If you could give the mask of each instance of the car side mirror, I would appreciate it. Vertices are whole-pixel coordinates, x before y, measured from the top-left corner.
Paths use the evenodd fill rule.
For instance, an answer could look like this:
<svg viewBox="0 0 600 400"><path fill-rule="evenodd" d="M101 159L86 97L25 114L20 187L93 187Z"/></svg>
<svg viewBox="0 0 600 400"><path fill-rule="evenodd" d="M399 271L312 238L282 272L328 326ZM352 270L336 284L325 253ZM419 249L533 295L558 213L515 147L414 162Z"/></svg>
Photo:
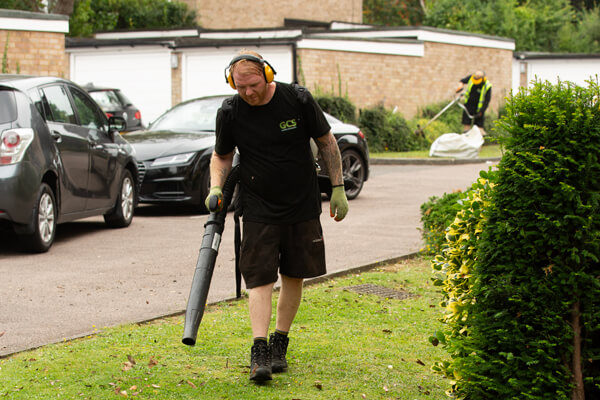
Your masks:
<svg viewBox="0 0 600 400"><path fill-rule="evenodd" d="M117 116L112 116L108 118L109 125L109 129L108 127L109 134L113 139L115 131L118 132L125 130L126 126L126 121L123 117Z"/></svg>

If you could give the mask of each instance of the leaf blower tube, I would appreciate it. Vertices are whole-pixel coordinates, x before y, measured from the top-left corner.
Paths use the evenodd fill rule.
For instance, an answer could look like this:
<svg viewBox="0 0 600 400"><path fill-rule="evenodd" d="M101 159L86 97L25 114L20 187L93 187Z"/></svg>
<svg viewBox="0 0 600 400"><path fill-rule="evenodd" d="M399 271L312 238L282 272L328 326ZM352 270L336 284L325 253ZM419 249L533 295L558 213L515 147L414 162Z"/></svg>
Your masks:
<svg viewBox="0 0 600 400"><path fill-rule="evenodd" d="M211 199L209 207L211 212L205 224L205 229L188 300L185 317L184 331L182 342L187 345L193 346L196 342L197 332L204 313L209 289L214 269L228 208L233 196L234 190L239 178L239 165L235 165L232 169L223 187L223 206L221 212L213 212L217 207L216 200Z"/></svg>

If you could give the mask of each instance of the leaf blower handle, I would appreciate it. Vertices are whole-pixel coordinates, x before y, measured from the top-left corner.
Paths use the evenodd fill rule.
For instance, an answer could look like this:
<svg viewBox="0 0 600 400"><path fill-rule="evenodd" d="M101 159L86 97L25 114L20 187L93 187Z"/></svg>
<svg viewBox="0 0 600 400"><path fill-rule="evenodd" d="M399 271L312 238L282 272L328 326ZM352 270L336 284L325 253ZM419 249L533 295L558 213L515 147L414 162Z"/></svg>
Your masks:
<svg viewBox="0 0 600 400"><path fill-rule="evenodd" d="M220 207L221 209L222 205L222 201L218 196L214 195L210 197L209 202L209 211L212 212L217 212Z"/></svg>
<svg viewBox="0 0 600 400"><path fill-rule="evenodd" d="M209 193L205 200L205 205L209 212L220 212L223 208L223 195L222 190L220 186L212 186Z"/></svg>

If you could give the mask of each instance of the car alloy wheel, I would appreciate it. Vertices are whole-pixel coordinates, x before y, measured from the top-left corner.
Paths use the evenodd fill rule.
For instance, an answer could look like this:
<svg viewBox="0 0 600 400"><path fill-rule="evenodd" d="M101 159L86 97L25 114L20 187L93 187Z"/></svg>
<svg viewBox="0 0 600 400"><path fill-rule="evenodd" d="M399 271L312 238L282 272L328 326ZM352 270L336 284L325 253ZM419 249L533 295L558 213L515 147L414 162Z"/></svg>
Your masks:
<svg viewBox="0 0 600 400"><path fill-rule="evenodd" d="M124 219L130 220L133 214L134 204L134 194L135 192L132 181L130 177L126 177L122 182L121 195L121 207Z"/></svg>
<svg viewBox="0 0 600 400"><path fill-rule="evenodd" d="M38 200L33 211L33 230L31 233L21 234L19 238L25 250L31 252L38 253L47 252L52 245L55 237L57 218L57 208L53 191L48 184L42 182L38 194Z"/></svg>
<svg viewBox="0 0 600 400"><path fill-rule="evenodd" d="M38 219L37 217L39 235L42 242L45 243L50 243L53 239L56 226L54 200L48 192L44 192L39 200L38 211Z"/></svg>
<svg viewBox="0 0 600 400"><path fill-rule="evenodd" d="M114 209L110 212L104 215L104 219L108 226L115 228L121 228L129 226L131 224L133 217L136 192L131 172L129 170L125 170L122 178L119 192Z"/></svg>
<svg viewBox="0 0 600 400"><path fill-rule="evenodd" d="M354 150L350 149L343 152L341 156L342 160L342 165L343 177L345 184L346 197L350 200L356 198L362 189L364 183L366 170L365 163L359 154Z"/></svg>

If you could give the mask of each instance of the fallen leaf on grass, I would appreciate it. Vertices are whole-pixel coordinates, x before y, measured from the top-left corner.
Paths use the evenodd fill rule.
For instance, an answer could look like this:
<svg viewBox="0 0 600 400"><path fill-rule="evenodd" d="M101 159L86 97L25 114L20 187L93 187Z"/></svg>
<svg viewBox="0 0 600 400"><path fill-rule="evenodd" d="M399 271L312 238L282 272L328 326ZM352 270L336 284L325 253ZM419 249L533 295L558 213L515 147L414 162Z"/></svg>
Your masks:
<svg viewBox="0 0 600 400"><path fill-rule="evenodd" d="M425 363L423 362L419 359L418 360L417 358L416 363L420 365L425 366Z"/></svg>
<svg viewBox="0 0 600 400"><path fill-rule="evenodd" d="M314 385L317 389L322 390L323 386L322 387L322 382L318 381L315 381Z"/></svg>
<svg viewBox="0 0 600 400"><path fill-rule="evenodd" d="M197 386L193 383L189 381L187 381L187 384L194 388L197 388Z"/></svg>
<svg viewBox="0 0 600 400"><path fill-rule="evenodd" d="M129 362L124 362L123 365L122 371L127 371L132 369L134 365L131 362L127 361Z"/></svg>
<svg viewBox="0 0 600 400"><path fill-rule="evenodd" d="M160 386L156 384L151 384L150 386L154 388L160 388Z"/></svg>
<svg viewBox="0 0 600 400"><path fill-rule="evenodd" d="M158 363L158 361L152 356L151 356L149 361L148 363L148 367L151 368L157 365Z"/></svg>
<svg viewBox="0 0 600 400"><path fill-rule="evenodd" d="M127 355L128 361L133 365L137 364L136 363L135 358L134 360L133 356L129 355Z"/></svg>

